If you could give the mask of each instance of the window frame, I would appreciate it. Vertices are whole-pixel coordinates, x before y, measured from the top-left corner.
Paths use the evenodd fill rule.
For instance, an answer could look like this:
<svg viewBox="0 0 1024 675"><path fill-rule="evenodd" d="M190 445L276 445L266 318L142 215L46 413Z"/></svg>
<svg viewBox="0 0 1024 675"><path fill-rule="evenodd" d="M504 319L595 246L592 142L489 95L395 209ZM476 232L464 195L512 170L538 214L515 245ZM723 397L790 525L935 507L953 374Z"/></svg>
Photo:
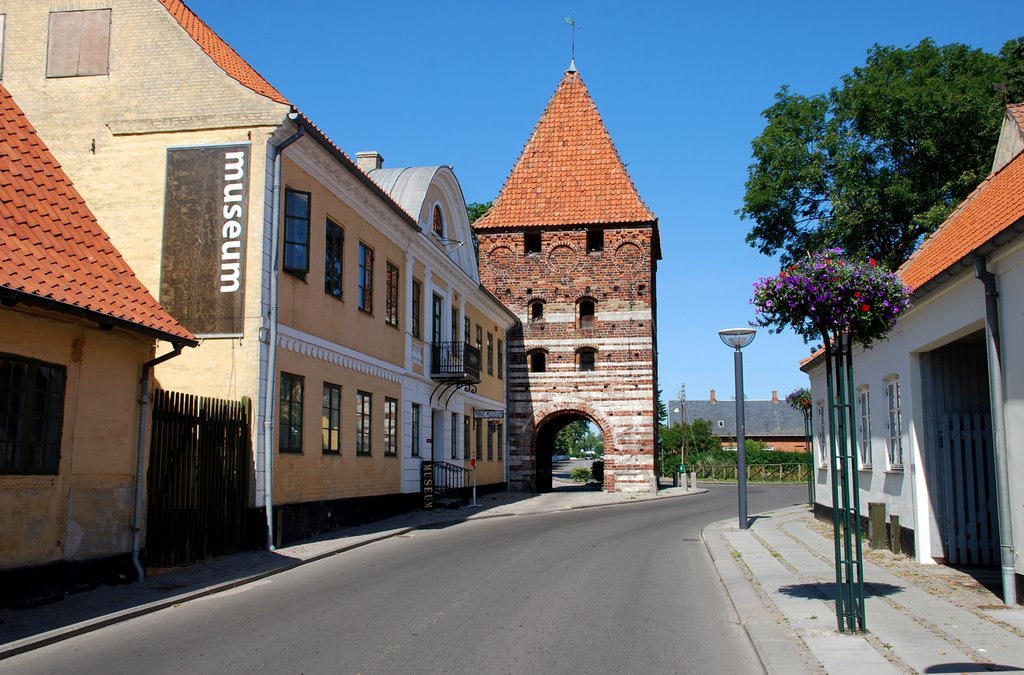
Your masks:
<svg viewBox="0 0 1024 675"><path fill-rule="evenodd" d="M372 456L372 393L357 389L356 396L356 456Z"/></svg>
<svg viewBox="0 0 1024 675"><path fill-rule="evenodd" d="M819 468L828 468L828 450L826 446L825 405L824 400L819 400L816 405L816 409L818 414L818 431L817 435L819 452L818 463Z"/></svg>
<svg viewBox="0 0 1024 675"><path fill-rule="evenodd" d="M345 233L343 227L328 217L325 221L325 246L324 289L326 294L338 300L344 300L344 249ZM334 266L338 267L336 273L332 270Z"/></svg>
<svg viewBox="0 0 1024 675"><path fill-rule="evenodd" d="M411 331L412 336L418 339L422 339L422 326L421 322L422 314L422 282L414 278L412 281L412 288L411 292L412 296L411 301L412 306Z"/></svg>
<svg viewBox="0 0 1024 675"><path fill-rule="evenodd" d="M592 372L596 371L596 358L597 350L592 347L582 347L577 350L577 372Z"/></svg>
<svg viewBox="0 0 1024 675"><path fill-rule="evenodd" d="M885 395L887 402L886 428L888 433L887 446L887 460L888 470L894 472L902 472L904 468L904 451L902 441L902 408L900 378L896 375L885 378Z"/></svg>
<svg viewBox="0 0 1024 675"><path fill-rule="evenodd" d="M604 250L604 228L588 228L586 232L586 250L588 254L602 253Z"/></svg>
<svg viewBox="0 0 1024 675"><path fill-rule="evenodd" d="M284 196L284 231L282 239L282 244L284 248L282 266L284 272L301 280L305 281L309 271L310 255L310 226L312 214L312 197L310 192L290 188L286 188ZM291 210L291 196L304 196L306 209L305 215L294 215ZM289 256L289 251L301 250L302 266L291 266ZM300 229L304 228L304 241L300 241L294 238L293 225Z"/></svg>
<svg viewBox="0 0 1024 675"><path fill-rule="evenodd" d="M594 328L596 321L596 307L597 303L595 299L588 297L579 299L577 303L578 326L582 329L589 329ZM588 313L584 313L585 308L589 309Z"/></svg>
<svg viewBox="0 0 1024 675"><path fill-rule="evenodd" d="M528 304L529 314L528 320L531 322L538 322L544 320L544 301L535 299L530 301Z"/></svg>
<svg viewBox="0 0 1024 675"><path fill-rule="evenodd" d="M486 364L487 374L493 376L494 374L494 335L490 332L486 332Z"/></svg>
<svg viewBox="0 0 1024 675"><path fill-rule="evenodd" d="M452 412L450 418L450 457L453 461L458 459L458 445L457 441L458 419L459 415L455 412Z"/></svg>
<svg viewBox="0 0 1024 675"><path fill-rule="evenodd" d="M399 328L399 294L400 272L398 266L388 260L386 263L386 300L385 323L390 326L395 328Z"/></svg>
<svg viewBox="0 0 1024 675"><path fill-rule="evenodd" d="M364 242L360 241L359 248L359 267L358 300L357 306L359 310L371 315L373 314L373 297L374 249Z"/></svg>
<svg viewBox="0 0 1024 675"><path fill-rule="evenodd" d="M468 461L471 457L471 419L469 415L463 415L463 460Z"/></svg>
<svg viewBox="0 0 1024 675"><path fill-rule="evenodd" d="M539 255L542 251L542 238L540 232L524 232L524 256Z"/></svg>
<svg viewBox="0 0 1024 675"><path fill-rule="evenodd" d="M487 461L494 461L494 446L495 424L492 420L487 420Z"/></svg>
<svg viewBox="0 0 1024 675"><path fill-rule="evenodd" d="M279 454L302 454L304 427L304 385L305 377L297 374L281 371L279 380L278 415L279 430L278 437L278 448ZM288 428L288 441L286 445L284 434ZM296 384L298 393L298 400L294 396ZM286 381L291 385L286 389ZM285 407L287 407L287 418L285 414Z"/></svg>
<svg viewBox="0 0 1024 675"><path fill-rule="evenodd" d="M538 348L530 350L527 354L528 364L528 372L533 373L542 373L547 372L546 366L547 358L547 353L544 349Z"/></svg>
<svg viewBox="0 0 1024 675"><path fill-rule="evenodd" d="M324 381L323 386L322 413L322 453L326 455L341 455L341 420L342 386ZM336 420L336 424L332 424L332 420ZM332 419L332 414L337 417Z"/></svg>
<svg viewBox="0 0 1024 675"><path fill-rule="evenodd" d="M439 343L443 341L443 319L444 297L435 292L432 295L431 320L431 343Z"/></svg>
<svg viewBox="0 0 1024 675"><path fill-rule="evenodd" d="M479 461L483 459L483 429L485 420L476 420L475 446L476 444L475 453L475 459Z"/></svg>
<svg viewBox="0 0 1024 675"><path fill-rule="evenodd" d="M496 424L496 429L497 439L496 443L497 455L497 461L503 461L503 449L504 437L503 422L499 421Z"/></svg>
<svg viewBox="0 0 1024 675"><path fill-rule="evenodd" d="M870 408L870 393L868 385L861 385L856 391L857 408L858 456L860 469L870 470L872 466L871 431Z"/></svg>
<svg viewBox="0 0 1024 675"><path fill-rule="evenodd" d="M0 463L0 475L58 475L60 470L64 420L67 392L67 366L29 358L14 354L0 353L0 363L5 361L23 368L23 379L21 388L15 388L13 366L8 382L0 382L0 391L7 389L6 410L0 410L0 422L4 422L3 431L4 437L13 436L14 440L0 441L6 445L17 446L18 450L10 448L10 459ZM47 371L41 415L39 409L39 386L42 371ZM13 395L20 391L17 402ZM12 409L11 403L18 405L17 409ZM14 461L15 453L19 459ZM10 427L15 427L13 434Z"/></svg>
<svg viewBox="0 0 1024 675"><path fill-rule="evenodd" d="M421 430L422 412L420 403L411 403L410 413L410 456L416 458L421 457Z"/></svg>
<svg viewBox="0 0 1024 675"><path fill-rule="evenodd" d="M385 395L384 427L384 435L385 441L384 452L384 456L389 457L398 457L399 400Z"/></svg>
<svg viewBox="0 0 1024 675"><path fill-rule="evenodd" d="M502 339L497 339L497 378L501 381L503 378L505 364L504 343Z"/></svg>
<svg viewBox="0 0 1024 675"><path fill-rule="evenodd" d="M444 229L445 231L445 225L443 211L439 204L434 204L432 211L432 222L431 227L432 233L440 239L445 239Z"/></svg>

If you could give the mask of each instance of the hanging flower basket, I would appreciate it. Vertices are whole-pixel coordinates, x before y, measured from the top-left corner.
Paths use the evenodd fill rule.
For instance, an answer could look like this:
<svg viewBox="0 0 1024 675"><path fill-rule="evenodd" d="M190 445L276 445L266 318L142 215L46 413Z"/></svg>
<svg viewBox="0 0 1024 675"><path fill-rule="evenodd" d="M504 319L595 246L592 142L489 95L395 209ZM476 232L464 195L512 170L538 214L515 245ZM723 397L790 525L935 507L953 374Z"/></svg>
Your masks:
<svg viewBox="0 0 1024 675"><path fill-rule="evenodd" d="M812 402L812 396L810 390L806 388L797 388L786 396L786 401L792 408L805 413L811 410Z"/></svg>
<svg viewBox="0 0 1024 675"><path fill-rule="evenodd" d="M791 328L807 341L820 339L829 342L838 335L845 334L867 346L886 335L893 327L898 317L910 307L910 288L904 285L897 275L879 268L873 258L863 262L850 260L839 247L812 254L774 276L760 279L754 287L755 324L775 333Z"/></svg>

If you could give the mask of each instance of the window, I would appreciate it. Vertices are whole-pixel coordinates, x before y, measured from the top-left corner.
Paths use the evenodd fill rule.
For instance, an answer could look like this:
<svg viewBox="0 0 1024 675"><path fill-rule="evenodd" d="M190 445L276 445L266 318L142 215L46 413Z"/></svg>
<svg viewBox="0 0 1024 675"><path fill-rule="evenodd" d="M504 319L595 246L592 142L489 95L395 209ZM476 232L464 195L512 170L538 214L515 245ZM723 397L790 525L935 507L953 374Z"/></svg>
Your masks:
<svg viewBox="0 0 1024 675"><path fill-rule="evenodd" d="M817 404L818 432L817 434L818 438L819 460L818 465L822 468L827 467L827 459L829 451L826 445L825 414L824 402L820 400Z"/></svg>
<svg viewBox="0 0 1024 675"><path fill-rule="evenodd" d="M503 379L504 367L504 348L503 341L499 339L497 342L497 376L499 380Z"/></svg>
<svg viewBox="0 0 1024 675"><path fill-rule="evenodd" d="M596 352L593 348L581 348L578 352L578 371L595 371Z"/></svg>
<svg viewBox="0 0 1024 675"><path fill-rule="evenodd" d="M579 324L580 328L591 328L594 326L595 318L595 302L589 299L579 300L578 306L579 312Z"/></svg>
<svg viewBox="0 0 1024 675"><path fill-rule="evenodd" d="M373 276L374 254L373 249L369 248L365 243L360 242L359 247L359 280L358 291L359 293L358 304L359 309L372 314L373 310Z"/></svg>
<svg viewBox="0 0 1024 675"><path fill-rule="evenodd" d="M485 424L485 420L477 420L476 423L475 446L476 444L475 453L475 457L477 460L481 460L483 456L483 429Z"/></svg>
<svg viewBox="0 0 1024 675"><path fill-rule="evenodd" d="M442 211L439 205L435 205L432 214L432 230L435 235L442 238L444 237L444 220Z"/></svg>
<svg viewBox="0 0 1024 675"><path fill-rule="evenodd" d="M530 301L529 308L530 321L540 321L543 317L544 307L544 303L539 300Z"/></svg>
<svg viewBox="0 0 1024 675"><path fill-rule="evenodd" d="M371 424L372 420L372 394L361 391L357 391L356 398L356 455L370 455L372 448Z"/></svg>
<svg viewBox="0 0 1024 675"><path fill-rule="evenodd" d="M304 280L309 269L310 202L311 198L309 193L287 189L285 195L284 263L283 268L285 272Z"/></svg>
<svg viewBox="0 0 1024 675"><path fill-rule="evenodd" d="M451 413L450 426L450 453L451 459L455 460L458 459L458 445L457 440L458 418L458 413Z"/></svg>
<svg viewBox="0 0 1024 675"><path fill-rule="evenodd" d="M869 390L866 386L858 389L857 394L858 416L858 443L860 451L860 464L862 468L870 468L872 463L871 450L871 432L870 417Z"/></svg>
<svg viewBox="0 0 1024 675"><path fill-rule="evenodd" d="M494 375L494 341L492 333L488 332L487 334L486 347L486 355L487 371L488 375Z"/></svg>
<svg viewBox="0 0 1024 675"><path fill-rule="evenodd" d="M497 440L496 444L497 448L497 458L500 462L503 458L503 442L504 444L503 424L497 421L496 426Z"/></svg>
<svg viewBox="0 0 1024 675"><path fill-rule="evenodd" d="M539 373L546 371L546 353L542 350L536 350L529 353L530 372Z"/></svg>
<svg viewBox="0 0 1024 675"><path fill-rule="evenodd" d="M893 377L885 381L888 409L887 423L888 435L888 457L889 467L894 470L903 470L902 429L901 398L899 377Z"/></svg>
<svg viewBox="0 0 1024 675"><path fill-rule="evenodd" d="M443 304L443 298L439 295L435 293L432 297L432 342L442 342L442 326Z"/></svg>
<svg viewBox="0 0 1024 675"><path fill-rule="evenodd" d="M471 440L470 427L471 423L468 415L463 416L463 460L470 460L471 447L470 446Z"/></svg>
<svg viewBox="0 0 1024 675"><path fill-rule="evenodd" d="M494 433L496 424L492 421L488 421L487 428L487 461L493 461L494 457Z"/></svg>
<svg viewBox="0 0 1024 675"><path fill-rule="evenodd" d="M325 382L323 386L322 425L322 453L327 454L340 454L340 432L341 386Z"/></svg>
<svg viewBox="0 0 1024 675"><path fill-rule="evenodd" d="M479 353L483 353L483 334L482 329L480 325L476 325L476 347Z"/></svg>
<svg viewBox="0 0 1024 675"><path fill-rule="evenodd" d="M526 255L537 254L541 253L541 237L540 233L528 233L530 232L524 234L524 252Z"/></svg>
<svg viewBox="0 0 1024 675"><path fill-rule="evenodd" d="M280 384L280 399L279 406L280 410L279 435L280 442L279 449L280 453L302 453L302 414L304 377L282 372Z"/></svg>
<svg viewBox="0 0 1024 675"><path fill-rule="evenodd" d="M410 443L412 457L420 457L421 412L421 408L420 404L412 403L410 419L411 424Z"/></svg>
<svg viewBox="0 0 1024 675"><path fill-rule="evenodd" d="M386 263L386 315L385 319L387 324L397 328L399 324L399 271L398 267L390 262Z"/></svg>
<svg viewBox="0 0 1024 675"><path fill-rule="evenodd" d="M412 306L411 332L414 338L422 339L421 326L422 285L419 281L414 279L412 283L412 296L411 300Z"/></svg>
<svg viewBox="0 0 1024 675"><path fill-rule="evenodd" d="M587 233L586 249L588 253L598 253L603 251L604 247L604 233L603 229L589 229Z"/></svg>
<svg viewBox="0 0 1024 675"><path fill-rule="evenodd" d="M459 310L454 304L451 308L451 327L450 340L453 342L458 342L459 328L460 323L459 318Z"/></svg>
<svg viewBox="0 0 1024 675"><path fill-rule="evenodd" d="M0 354L0 474L57 474L59 468L66 372L65 367L10 355Z"/></svg>
<svg viewBox="0 0 1024 675"><path fill-rule="evenodd" d="M340 226L327 218L325 229L325 293L339 299L343 298L343 267L344 245L344 231Z"/></svg>
<svg viewBox="0 0 1024 675"><path fill-rule="evenodd" d="M385 397L385 415L384 419L385 445L384 452L385 456L397 456L398 452L398 400L390 397Z"/></svg>
<svg viewBox="0 0 1024 675"><path fill-rule="evenodd" d="M464 321L464 341L466 344L470 344L471 332L471 323L469 317L467 316Z"/></svg>
<svg viewBox="0 0 1024 675"><path fill-rule="evenodd" d="M49 26L47 56L47 77L67 77L109 74L109 55L111 12L110 8L97 10L51 12L49 16Z"/></svg>

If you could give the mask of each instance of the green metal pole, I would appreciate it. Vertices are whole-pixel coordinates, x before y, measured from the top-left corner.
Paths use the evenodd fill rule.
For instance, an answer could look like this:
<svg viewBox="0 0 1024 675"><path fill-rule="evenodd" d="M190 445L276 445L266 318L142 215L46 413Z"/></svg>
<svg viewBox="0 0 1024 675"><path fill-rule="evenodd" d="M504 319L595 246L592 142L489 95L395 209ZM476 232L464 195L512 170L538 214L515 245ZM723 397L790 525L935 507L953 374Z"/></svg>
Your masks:
<svg viewBox="0 0 1024 675"><path fill-rule="evenodd" d="M829 443L831 478L834 551L834 558L837 584L836 593L836 607L838 627L839 632L845 632L843 619L845 615L844 596L842 592L842 561L840 540L839 497L839 487L837 479L837 458L834 395L833 351L830 337L826 333L824 342L825 346L827 402L829 425Z"/></svg>
<svg viewBox="0 0 1024 675"><path fill-rule="evenodd" d="M859 473L857 469L856 460L858 449L856 429L855 392L852 347L852 336L848 336L846 346L847 390L850 437L852 476L852 513L854 524L855 557L854 561L856 574L854 579L853 592L854 603L853 608L858 630L862 632L866 631L866 613L864 596L863 573L863 557L862 526L860 516L859 493Z"/></svg>
<svg viewBox="0 0 1024 675"><path fill-rule="evenodd" d="M840 517L842 548L841 576L838 592L843 596L844 624L847 629L853 631L853 589L851 584L852 544L851 538L849 456L846 399L843 335L837 334L836 348L834 352L836 373L836 391L835 408L837 423L837 457L839 468L837 479L839 483L841 504Z"/></svg>
<svg viewBox="0 0 1024 675"><path fill-rule="evenodd" d="M811 439L813 430L811 416L811 409L807 408L802 411L804 420L805 442L805 451L807 462L807 467L808 473L807 477L808 489L808 503L813 508L815 500L814 489L814 479L813 475L814 467L812 447L812 443Z"/></svg>

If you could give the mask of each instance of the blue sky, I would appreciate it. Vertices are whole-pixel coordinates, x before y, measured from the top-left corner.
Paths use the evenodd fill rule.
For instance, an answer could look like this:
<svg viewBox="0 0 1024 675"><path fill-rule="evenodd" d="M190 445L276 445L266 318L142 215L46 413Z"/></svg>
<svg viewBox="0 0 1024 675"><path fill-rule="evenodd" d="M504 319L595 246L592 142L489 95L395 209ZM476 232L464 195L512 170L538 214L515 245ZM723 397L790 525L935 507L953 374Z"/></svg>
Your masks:
<svg viewBox="0 0 1024 675"><path fill-rule="evenodd" d="M576 64L642 197L659 217L663 254L658 276L659 374L664 399L676 398L682 383L691 399L706 399L712 387L722 400L734 396L733 357L716 335L720 328L745 325L752 319L751 288L757 278L778 272L777 262L757 253L743 241L749 225L734 214L741 204L752 140L764 126L760 115L783 83L802 94L823 93L863 60L871 44L906 46L929 36L939 43L960 42L992 52L1023 31L1003 4L991 2L719 2L525 1L509 2L315 1L287 4L265 0L186 0L188 5L351 156L361 150L379 150L387 166L453 165L468 202L494 199L570 61L570 29L563 18L576 16ZM749 399L770 398L773 388L784 394L807 381L796 365L809 348L795 335L769 335L763 328L745 354L745 393Z"/></svg>

